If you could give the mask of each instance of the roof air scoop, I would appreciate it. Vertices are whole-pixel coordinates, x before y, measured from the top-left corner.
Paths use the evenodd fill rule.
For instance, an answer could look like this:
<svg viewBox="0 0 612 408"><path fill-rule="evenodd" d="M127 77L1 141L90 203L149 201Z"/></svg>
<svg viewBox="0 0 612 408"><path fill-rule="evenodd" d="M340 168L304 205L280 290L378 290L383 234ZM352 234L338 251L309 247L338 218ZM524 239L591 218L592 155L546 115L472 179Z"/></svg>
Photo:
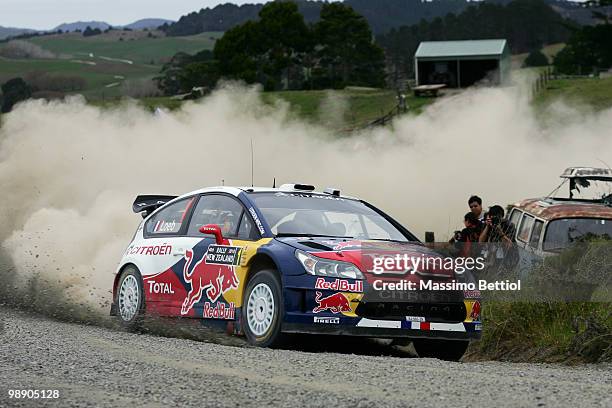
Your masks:
<svg viewBox="0 0 612 408"><path fill-rule="evenodd" d="M312 185L296 183L295 184L291 183L289 184L285 184L281 185L279 189L282 190L295 190L310 191L314 191L316 186Z"/></svg>

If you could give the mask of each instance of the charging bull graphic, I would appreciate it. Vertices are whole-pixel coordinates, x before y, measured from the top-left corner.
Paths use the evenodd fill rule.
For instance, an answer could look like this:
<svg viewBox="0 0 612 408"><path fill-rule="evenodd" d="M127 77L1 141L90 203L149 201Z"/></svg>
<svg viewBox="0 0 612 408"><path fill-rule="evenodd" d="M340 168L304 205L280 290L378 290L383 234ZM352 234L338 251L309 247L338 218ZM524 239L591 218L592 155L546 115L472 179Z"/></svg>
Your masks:
<svg viewBox="0 0 612 408"><path fill-rule="evenodd" d="M480 316L481 308L480 302L477 301L473 304L472 309L470 314L470 318L474 321L476 321L480 320Z"/></svg>
<svg viewBox="0 0 612 408"><path fill-rule="evenodd" d="M190 269L193 258L193 250L187 250L185 256L186 261L184 266L183 275L186 282L190 283L191 289L188 293L182 305L181 312L182 315L187 314L194 304L198 302L202 296L204 289L209 300L214 303L224 293L229 290L238 288L239 281L232 266L206 263L207 253Z"/></svg>
<svg viewBox="0 0 612 408"><path fill-rule="evenodd" d="M313 309L313 313L317 313L328 310L333 313L346 312L350 312L351 310L349 302L345 295L341 293L336 293L329 296L325 298L321 298L323 293L317 291L315 300L318 305Z"/></svg>

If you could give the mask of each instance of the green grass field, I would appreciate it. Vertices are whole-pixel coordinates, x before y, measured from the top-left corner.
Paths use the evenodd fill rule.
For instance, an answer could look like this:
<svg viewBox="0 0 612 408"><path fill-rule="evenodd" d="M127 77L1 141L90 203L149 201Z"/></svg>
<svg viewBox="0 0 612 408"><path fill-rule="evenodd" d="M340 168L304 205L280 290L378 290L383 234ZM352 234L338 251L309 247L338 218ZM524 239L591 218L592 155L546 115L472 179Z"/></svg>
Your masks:
<svg viewBox="0 0 612 408"><path fill-rule="evenodd" d="M85 88L78 92L92 100L114 98L121 95L121 85L124 81L152 78L158 74L162 64L178 52L195 53L205 49L212 49L215 42L222 34L214 32L185 37L165 37L149 38L148 32L138 31L131 32L111 31L110 33L89 37L84 37L78 33L74 33L37 37L27 40L53 53L59 58L49 59L10 59L0 57L0 83L17 76L25 77L34 72L44 72L57 75L82 77L86 82ZM150 34L159 37L160 33L155 32Z"/></svg>
<svg viewBox="0 0 612 408"><path fill-rule="evenodd" d="M0 81L19 76L26 76L30 73L37 72L45 72L53 75L76 76L84 78L86 82L86 86L84 90L78 92L89 98L102 98L120 96L120 86L107 88L107 85L133 79L151 78L159 72L159 67L155 66L132 64L104 61L96 61L96 65L91 65L60 59L24 59L20 60L12 59L5 59L0 57Z"/></svg>
<svg viewBox="0 0 612 408"><path fill-rule="evenodd" d="M561 99L570 104L588 106L596 110L602 110L612 107L612 77L599 79L595 78L566 79L552 80L547 84L546 89L539 93L534 100L535 107L543 108L549 105L555 101Z"/></svg>
<svg viewBox="0 0 612 408"><path fill-rule="evenodd" d="M146 36L126 36L122 42L119 35L103 35L88 37L83 37L77 33L37 37L27 40L58 55L70 55L76 58L86 58L90 53L97 57L101 56L132 61L136 64L160 65L178 52L195 53L207 49L213 49L215 40L223 34L215 31L192 36L182 37L168 37L150 38Z"/></svg>
<svg viewBox="0 0 612 408"><path fill-rule="evenodd" d="M279 99L289 103L293 112L302 119L316 122L329 123L332 127L349 129L363 126L385 115L395 109L397 105L397 97L394 91L378 89L348 89L337 91L288 91L263 93L264 102L271 103ZM408 94L406 100L409 112L420 112L424 106L432 102L434 98L417 98ZM329 111L335 111L340 118L334 118L334 113Z"/></svg>

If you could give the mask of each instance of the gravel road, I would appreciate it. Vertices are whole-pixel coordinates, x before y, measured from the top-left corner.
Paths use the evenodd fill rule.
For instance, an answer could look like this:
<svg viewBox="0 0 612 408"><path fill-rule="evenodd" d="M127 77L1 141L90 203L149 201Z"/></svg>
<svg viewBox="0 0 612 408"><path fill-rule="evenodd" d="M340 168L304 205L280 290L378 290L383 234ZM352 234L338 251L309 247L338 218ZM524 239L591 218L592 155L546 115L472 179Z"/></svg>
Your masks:
<svg viewBox="0 0 612 408"><path fill-rule="evenodd" d="M102 327L64 323L0 306L2 329L0 349L0 407L27 407L46 406L69 407L189 407L281 406L286 407L433 407L612 407L612 365L569 367L555 365L515 364L494 362L474 363L452 363L436 360L377 355L376 346L362 342L350 355L327 351L277 350L230 346L190 340L128 333ZM58 389L59 399L35 400L8 399L8 389Z"/></svg>

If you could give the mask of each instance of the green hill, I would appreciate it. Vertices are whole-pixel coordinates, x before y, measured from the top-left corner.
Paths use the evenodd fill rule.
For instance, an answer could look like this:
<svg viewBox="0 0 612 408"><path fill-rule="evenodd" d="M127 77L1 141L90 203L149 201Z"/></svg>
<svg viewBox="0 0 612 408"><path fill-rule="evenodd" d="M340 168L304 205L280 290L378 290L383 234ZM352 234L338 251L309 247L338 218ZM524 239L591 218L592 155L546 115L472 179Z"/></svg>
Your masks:
<svg viewBox="0 0 612 408"><path fill-rule="evenodd" d="M97 57L103 57L126 60L141 64L160 65L176 53L181 51L189 53L194 53L206 49L212 49L216 40L223 33L215 32L209 32L187 37L166 37L162 32L148 31L129 31L118 30L100 35L88 37L84 37L79 33L71 33L56 35L35 37L27 40L37 45L60 56L86 57L91 54Z"/></svg>

